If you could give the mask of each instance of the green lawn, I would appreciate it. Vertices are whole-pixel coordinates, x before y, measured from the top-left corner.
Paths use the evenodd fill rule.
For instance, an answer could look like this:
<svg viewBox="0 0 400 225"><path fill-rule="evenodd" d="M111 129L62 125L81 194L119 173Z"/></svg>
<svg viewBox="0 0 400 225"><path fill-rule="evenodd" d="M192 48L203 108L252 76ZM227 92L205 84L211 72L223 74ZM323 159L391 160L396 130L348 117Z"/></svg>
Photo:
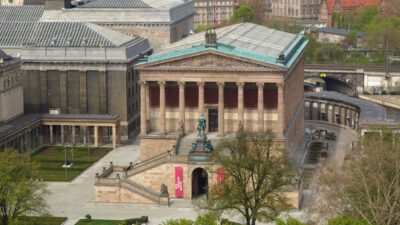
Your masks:
<svg viewBox="0 0 400 225"><path fill-rule="evenodd" d="M68 218L64 217L39 217L41 216L35 217L36 216L29 217L25 216L21 216L20 218L19 216L17 223L16 221L16 225L60 225Z"/></svg>
<svg viewBox="0 0 400 225"><path fill-rule="evenodd" d="M81 220L80 220L74 225L116 225L120 223L122 221L118 220L104 220L92 219L91 222L84 222Z"/></svg>
<svg viewBox="0 0 400 225"><path fill-rule="evenodd" d="M64 163L65 154L64 147L60 146L55 147L51 146L49 147L44 147L40 150L31 156L31 159L36 160L40 165L40 173L42 177L45 181L70 181L78 175L92 164L105 155L109 151L113 148L90 147L88 155L88 147L74 147L72 152L72 147L66 147L67 151L67 159L74 164L71 168L63 168L62 166Z"/></svg>

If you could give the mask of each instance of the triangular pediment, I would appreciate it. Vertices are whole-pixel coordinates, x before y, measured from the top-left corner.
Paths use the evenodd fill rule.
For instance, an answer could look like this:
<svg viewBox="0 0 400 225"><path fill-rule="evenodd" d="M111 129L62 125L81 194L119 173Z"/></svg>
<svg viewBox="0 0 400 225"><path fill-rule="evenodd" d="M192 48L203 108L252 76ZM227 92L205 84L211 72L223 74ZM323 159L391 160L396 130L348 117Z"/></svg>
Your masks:
<svg viewBox="0 0 400 225"><path fill-rule="evenodd" d="M154 69L158 68L169 69L167 68L174 69L201 69L216 69L223 70L224 68L229 69L234 69L232 68L241 69L272 70L280 70L281 68L261 62L256 61L243 58L232 55L220 53L218 52L208 51L206 52L198 53L180 56L153 62L143 65L142 69L143 68Z"/></svg>

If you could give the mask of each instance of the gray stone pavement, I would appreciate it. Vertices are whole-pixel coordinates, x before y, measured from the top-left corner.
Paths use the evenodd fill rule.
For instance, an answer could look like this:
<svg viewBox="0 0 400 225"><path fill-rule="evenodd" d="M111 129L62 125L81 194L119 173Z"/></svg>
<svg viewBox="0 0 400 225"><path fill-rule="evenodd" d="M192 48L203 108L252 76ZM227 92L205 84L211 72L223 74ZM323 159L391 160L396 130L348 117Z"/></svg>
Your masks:
<svg viewBox="0 0 400 225"><path fill-rule="evenodd" d="M135 162L139 161L140 153L139 146L139 142L136 138L135 140L124 144L125 145L110 152L96 163L71 182L47 182L50 194L47 198L50 213L55 216L63 216L68 217L67 225L72 225L89 213L95 219L123 219L135 217L139 217L145 215L149 216L150 224L159 224L163 221L173 218L182 218L195 219L198 215L198 213L190 200L176 199L171 199L171 203L170 207L142 204L101 203L94 202L94 182L95 174L101 171L103 166L108 166L110 161L117 165L128 165L130 161ZM342 128L326 125L307 121L306 126L312 128L323 128L337 132L339 143L346 139L338 148L344 148L348 143L349 134L345 132L341 132ZM241 221L241 216L236 213L224 215L224 218L228 218L235 221ZM289 214L297 218L304 218L305 214L302 212L294 212Z"/></svg>
<svg viewBox="0 0 400 225"><path fill-rule="evenodd" d="M172 218L196 218L197 214L191 205L191 201L178 199L178 200L172 199L170 208L153 205L125 204L103 203L98 203L94 202L94 181L95 173L101 171L103 166L108 166L110 161L117 165L128 165L130 161L137 162L140 155L138 141L135 142L113 150L71 182L47 182L50 195L46 198L49 205L49 210L52 215L57 216L63 216L68 217L67 225L72 225L87 214L89 214L96 219L123 219L147 215L150 219L150 224L158 224L167 219Z"/></svg>

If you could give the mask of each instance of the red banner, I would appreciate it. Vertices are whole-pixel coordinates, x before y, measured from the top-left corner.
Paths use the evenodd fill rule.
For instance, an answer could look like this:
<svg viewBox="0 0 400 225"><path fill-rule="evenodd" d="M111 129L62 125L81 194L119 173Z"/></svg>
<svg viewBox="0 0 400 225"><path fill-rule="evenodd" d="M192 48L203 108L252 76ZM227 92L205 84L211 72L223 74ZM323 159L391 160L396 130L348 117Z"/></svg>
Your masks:
<svg viewBox="0 0 400 225"><path fill-rule="evenodd" d="M175 167L175 197L183 197L183 171L182 167Z"/></svg>
<svg viewBox="0 0 400 225"><path fill-rule="evenodd" d="M224 180L225 170L223 168L219 168L218 170L217 168L217 184L220 184L224 182Z"/></svg>

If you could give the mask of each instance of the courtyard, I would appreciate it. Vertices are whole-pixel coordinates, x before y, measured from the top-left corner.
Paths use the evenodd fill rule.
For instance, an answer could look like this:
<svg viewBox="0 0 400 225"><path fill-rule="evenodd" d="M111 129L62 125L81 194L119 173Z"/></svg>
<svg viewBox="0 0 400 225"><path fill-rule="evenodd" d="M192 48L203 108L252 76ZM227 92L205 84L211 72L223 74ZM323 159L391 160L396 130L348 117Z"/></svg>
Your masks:
<svg viewBox="0 0 400 225"><path fill-rule="evenodd" d="M129 165L130 162L137 163L140 157L139 142L138 138L122 143L122 147L118 147L117 149L110 151L103 157L70 182L47 182L50 195L46 198L50 208L50 212L53 216L68 217L67 225L73 225L88 214L94 219L117 220L136 217L149 216L149 224L153 225L160 224L167 219L176 218L181 218L194 219L199 215L191 200L187 200L176 198L170 199L170 207L147 204L100 203L95 202L94 189L95 175L100 172L112 162L116 165ZM342 149L347 145L351 143L349 133L338 127L334 126L324 125L314 122L307 122L305 127L312 128L319 128L328 129L334 131L338 134L338 140L342 140L339 145L333 142L329 149L333 153L338 149ZM304 211L289 213L294 217L301 218L306 216ZM241 221L241 217L236 214L229 215L229 219L235 221ZM343 154L339 150L338 154L343 157ZM331 156L338 157L337 153ZM307 209L308 202L304 205ZM85 156L87 157L87 151Z"/></svg>
<svg viewBox="0 0 400 225"><path fill-rule="evenodd" d="M31 159L39 163L40 166L39 171L40 175L44 181L70 181L73 179L98 160L109 152L112 148L89 147L59 146L48 146L42 148L31 156ZM66 160L70 167L62 167L65 163Z"/></svg>

